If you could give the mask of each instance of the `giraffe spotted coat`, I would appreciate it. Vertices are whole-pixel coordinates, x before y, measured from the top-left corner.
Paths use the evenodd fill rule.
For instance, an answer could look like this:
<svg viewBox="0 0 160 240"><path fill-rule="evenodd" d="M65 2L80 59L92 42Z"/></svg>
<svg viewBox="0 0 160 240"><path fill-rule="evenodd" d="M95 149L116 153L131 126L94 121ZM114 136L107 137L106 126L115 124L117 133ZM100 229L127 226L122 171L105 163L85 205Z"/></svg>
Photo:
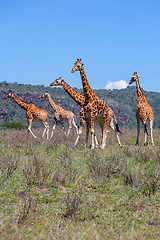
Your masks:
<svg viewBox="0 0 160 240"><path fill-rule="evenodd" d="M42 136L43 138L47 129L47 140L49 136L49 126L47 122L47 117L50 116L48 112L46 110L42 109L39 108L34 105L36 104L26 102L23 100L19 98L14 94L11 92L10 92L3 98L7 99L8 98L12 98L18 105L26 110L26 115L28 122L28 130L32 135L35 139L36 137L33 133L31 129L32 121L39 121L43 124L45 128L43 133Z"/></svg>
<svg viewBox="0 0 160 240"><path fill-rule="evenodd" d="M114 114L111 108L108 107L106 103L98 98L94 91L90 86L86 77L85 73L81 59L77 59L77 60L71 72L73 73L76 71L80 71L81 79L82 79L83 89L85 100L83 107L85 117L86 121L86 146L88 143L88 137L89 131L91 128L92 144L92 150L94 147L94 124L95 120L97 120L101 128L102 132L102 143L101 147L103 150L106 145L106 135L109 131L109 125L111 128L116 134L119 145L122 147L119 137L117 132L119 131L118 125L116 120L116 127L115 125L114 127L113 120L113 116L116 119ZM81 133L81 131L79 131L79 136Z"/></svg>
<svg viewBox="0 0 160 240"><path fill-rule="evenodd" d="M56 127L58 121L62 126L64 130L63 122L66 121L68 122L68 131L67 136L68 136L72 127L72 125L76 128L77 134L78 132L78 128L75 122L75 117L74 113L73 113L70 111L64 109L60 106L55 103L48 92L45 92L42 96L42 98L47 97L49 101L49 103L52 108L55 112L54 119L55 120L52 133L51 136L52 138L53 134L53 133Z"/></svg>
<svg viewBox="0 0 160 240"><path fill-rule="evenodd" d="M145 138L144 145L148 145L148 139L147 137L148 133L146 123L147 123L147 119L149 119L150 127L151 137L151 141L152 145L154 145L153 136L153 126L154 116L152 107L148 104L146 99L144 93L143 93L139 83L139 77L141 77L137 75L137 72L134 72L129 83L129 84L133 84L131 83L136 82L136 86L138 99L138 103L136 109L137 128L137 137L136 146L139 142L140 125L140 121L142 122L145 134Z"/></svg>

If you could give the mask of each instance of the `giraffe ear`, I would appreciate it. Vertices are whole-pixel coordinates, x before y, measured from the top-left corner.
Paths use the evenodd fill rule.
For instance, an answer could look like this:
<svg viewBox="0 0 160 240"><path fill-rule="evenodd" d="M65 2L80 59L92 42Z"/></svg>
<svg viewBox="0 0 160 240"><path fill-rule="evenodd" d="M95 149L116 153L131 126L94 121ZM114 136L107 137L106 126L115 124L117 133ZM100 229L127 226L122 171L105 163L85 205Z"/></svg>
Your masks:
<svg viewBox="0 0 160 240"><path fill-rule="evenodd" d="M58 78L61 79L61 77Z"/></svg>
<svg viewBox="0 0 160 240"><path fill-rule="evenodd" d="M82 62L82 67L84 65Z"/></svg>
<svg viewBox="0 0 160 240"><path fill-rule="evenodd" d="M141 75L138 75L138 79L140 76Z"/></svg>

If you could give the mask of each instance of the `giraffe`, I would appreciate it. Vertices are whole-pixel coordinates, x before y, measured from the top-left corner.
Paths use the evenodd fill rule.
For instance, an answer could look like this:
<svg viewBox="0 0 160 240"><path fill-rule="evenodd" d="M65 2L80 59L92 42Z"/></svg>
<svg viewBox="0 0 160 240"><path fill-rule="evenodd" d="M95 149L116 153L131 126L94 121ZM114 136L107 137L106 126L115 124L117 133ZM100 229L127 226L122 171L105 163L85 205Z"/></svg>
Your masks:
<svg viewBox="0 0 160 240"><path fill-rule="evenodd" d="M101 128L102 132L102 142L101 149L104 149L106 145L106 137L108 132L109 134L109 126L116 134L118 142L121 148L123 146L122 145L119 138L118 132L120 132L115 115L113 111L104 101L99 99L92 88L90 86L86 77L85 71L84 70L83 63L81 63L81 59L77 59L77 60L71 72L73 73L76 71L80 71L81 78L82 82L84 95L85 99L85 102L83 107L85 115L87 125L86 130L86 146L88 143L88 138L89 130L91 129L92 149L94 149L94 125L95 119L97 120ZM114 118L116 122L116 127L113 123L113 118ZM78 137L80 136L81 132L79 131Z"/></svg>
<svg viewBox="0 0 160 240"><path fill-rule="evenodd" d="M80 113L80 128L79 130L81 133L85 122L85 116L83 107L85 102L85 98L83 94L80 93L74 89L68 84L60 77L50 84L50 86L62 86L63 88L72 98L74 100L79 104L81 108ZM74 145L76 146L78 142L79 138L79 135L78 135ZM94 134L96 146L98 146L98 142L96 137Z"/></svg>
<svg viewBox="0 0 160 240"><path fill-rule="evenodd" d="M32 121L39 121L43 124L45 128L43 132L42 136L43 138L47 129L47 140L49 136L49 126L47 122L47 117L50 116L49 114L46 110L42 109L39 108L34 105L36 104L26 102L23 100L17 97L14 93L10 92L4 97L4 99L11 98L15 101L18 105L26 110L26 115L28 122L28 133L31 133L34 138L37 138L33 133L31 129Z"/></svg>
<svg viewBox="0 0 160 240"><path fill-rule="evenodd" d="M64 128L62 123L63 121L67 121L68 123L68 129L67 136L69 136L71 128L72 128L72 124L76 129L78 135L78 128L75 122L75 117L74 113L73 113L70 111L68 111L64 109L60 106L55 103L48 92L47 90L41 97L42 98L47 97L49 101L49 103L52 108L55 112L55 113L54 117L55 121L53 128L53 130L51 136L52 137L58 121L59 122L60 122L63 128L64 131Z"/></svg>
<svg viewBox="0 0 160 240"><path fill-rule="evenodd" d="M147 137L148 133L146 124L147 120L148 119L149 119L150 127L151 137L151 141L152 145L154 145L153 136L153 126L154 116L152 107L148 104L146 99L144 93L143 93L139 83L139 79L140 75L137 75L137 72L134 72L129 83L129 84L133 84L131 83L136 82L136 86L138 99L138 103L136 109L137 128L137 135L136 146L139 142L140 124L140 119L143 125L145 136L145 140L144 144L145 146L148 145L148 141Z"/></svg>

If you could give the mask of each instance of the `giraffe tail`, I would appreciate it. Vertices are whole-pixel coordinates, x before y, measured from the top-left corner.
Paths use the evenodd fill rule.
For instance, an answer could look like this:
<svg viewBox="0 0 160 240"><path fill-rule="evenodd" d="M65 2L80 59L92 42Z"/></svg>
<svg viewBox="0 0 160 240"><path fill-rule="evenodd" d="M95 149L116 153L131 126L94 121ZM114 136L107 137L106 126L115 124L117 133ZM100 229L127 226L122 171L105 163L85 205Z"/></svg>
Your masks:
<svg viewBox="0 0 160 240"><path fill-rule="evenodd" d="M119 128L116 117L114 112L113 111L113 116L116 123L116 131L122 134L122 133Z"/></svg>
<svg viewBox="0 0 160 240"><path fill-rule="evenodd" d="M116 131L122 134L122 133L119 128L118 124L116 122Z"/></svg>
<svg viewBox="0 0 160 240"><path fill-rule="evenodd" d="M144 124L144 132L148 134L146 135L150 135L148 133L147 126L148 125Z"/></svg>

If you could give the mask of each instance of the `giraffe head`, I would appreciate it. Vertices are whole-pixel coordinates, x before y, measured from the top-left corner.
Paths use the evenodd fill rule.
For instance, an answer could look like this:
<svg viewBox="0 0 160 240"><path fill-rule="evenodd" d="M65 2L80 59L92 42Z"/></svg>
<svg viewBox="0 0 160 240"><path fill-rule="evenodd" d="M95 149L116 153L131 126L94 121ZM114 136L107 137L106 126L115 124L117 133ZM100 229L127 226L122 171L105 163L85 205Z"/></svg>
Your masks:
<svg viewBox="0 0 160 240"><path fill-rule="evenodd" d="M138 72L134 72L129 83L130 84L131 84L137 80L137 79L141 76L136 73Z"/></svg>
<svg viewBox="0 0 160 240"><path fill-rule="evenodd" d="M61 77L55 80L55 81L50 84L50 86L62 86L64 80L62 79L61 78Z"/></svg>
<svg viewBox="0 0 160 240"><path fill-rule="evenodd" d="M10 92L3 98L5 99L9 98L13 98L13 94L14 93Z"/></svg>
<svg viewBox="0 0 160 240"><path fill-rule="evenodd" d="M75 73L74 72L79 70L79 72L82 68L84 64L82 62L81 64L81 59L77 59L77 61L76 61L74 66L71 72L71 73Z"/></svg>
<svg viewBox="0 0 160 240"><path fill-rule="evenodd" d="M47 91L40 97L43 98L44 98L48 96L48 91Z"/></svg>

